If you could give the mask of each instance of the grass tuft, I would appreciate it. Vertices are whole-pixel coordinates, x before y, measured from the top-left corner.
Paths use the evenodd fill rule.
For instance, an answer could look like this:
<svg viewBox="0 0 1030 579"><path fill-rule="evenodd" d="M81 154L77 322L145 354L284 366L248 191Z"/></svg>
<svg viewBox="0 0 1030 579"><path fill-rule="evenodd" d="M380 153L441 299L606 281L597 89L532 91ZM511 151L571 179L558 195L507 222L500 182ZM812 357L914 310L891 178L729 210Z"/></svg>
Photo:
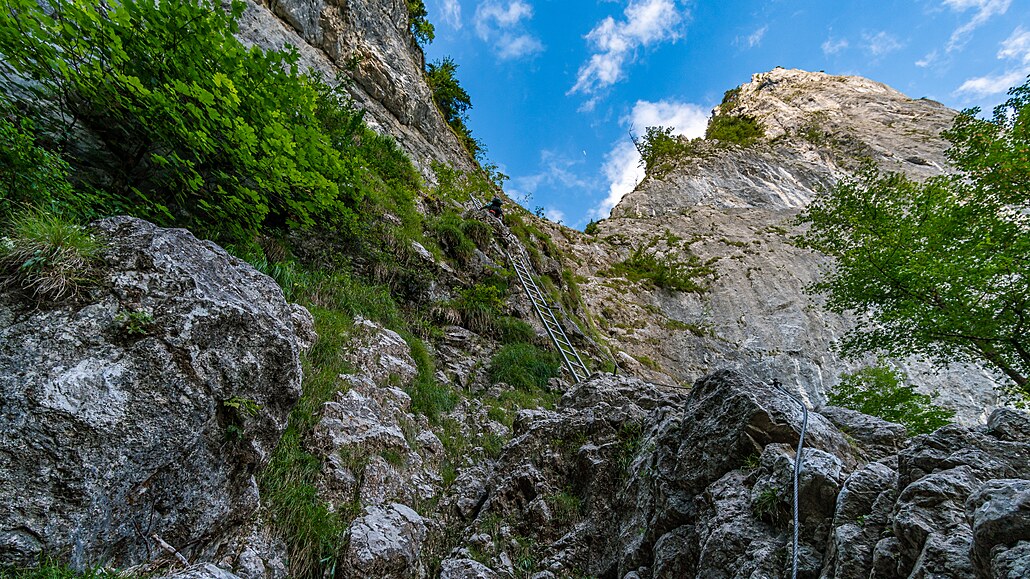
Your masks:
<svg viewBox="0 0 1030 579"><path fill-rule="evenodd" d="M36 210L30 210L12 217L10 236L0 239L0 286L16 288L29 294L39 301L55 301L76 297L87 287L96 282L96 265L102 245L96 237L83 227L55 214Z"/></svg>
<svg viewBox="0 0 1030 579"><path fill-rule="evenodd" d="M547 387L549 379L558 376L560 369L560 364L556 355L552 352L545 351L533 345L524 343L518 343L505 346L498 350L490 361L489 372L490 379L494 384L504 382L516 389L525 392L530 392Z"/></svg>

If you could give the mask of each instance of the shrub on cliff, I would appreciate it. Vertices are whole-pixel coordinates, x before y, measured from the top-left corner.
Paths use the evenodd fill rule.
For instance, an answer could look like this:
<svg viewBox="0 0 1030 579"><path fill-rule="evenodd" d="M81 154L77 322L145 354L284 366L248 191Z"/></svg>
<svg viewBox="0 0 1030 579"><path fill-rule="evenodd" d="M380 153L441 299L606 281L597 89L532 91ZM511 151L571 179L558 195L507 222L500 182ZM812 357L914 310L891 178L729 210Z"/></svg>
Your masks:
<svg viewBox="0 0 1030 579"><path fill-rule="evenodd" d="M764 132L759 122L752 117L745 115L720 114L712 117L706 130L705 139L739 144L743 146L751 145L763 136Z"/></svg>
<svg viewBox="0 0 1030 579"><path fill-rule="evenodd" d="M646 282L663 289L701 294L708 289L708 280L716 276L717 272L710 263L703 262L685 246L681 247L674 243L670 244L669 250L663 255L657 251L658 237L634 247L625 260L618 262L602 274L612 276L620 276L635 282ZM671 250L675 251L682 257L678 257Z"/></svg>
<svg viewBox="0 0 1030 579"><path fill-rule="evenodd" d="M640 164L649 176L660 177L673 168L673 164L678 160L687 157L696 157L702 155L701 146L698 140L689 140L672 134L673 127L652 126L646 128L645 134L638 139L634 137L633 142L641 157Z"/></svg>
<svg viewBox="0 0 1030 579"><path fill-rule="evenodd" d="M50 148L62 151L76 170L76 189L86 193L98 214L129 213L166 225L184 225L206 236L221 239L249 238L262 228L328 226L352 232L366 203L397 197L392 181L417 182L417 174L393 175L388 171L403 166L389 140L368 130L344 97L318 78L298 73L296 50L268 51L246 47L233 36L245 4L235 0L227 10L212 0L128 0L118 2L54 0L45 12L34 0L9 0L0 16L0 69L3 87L38 124L37 135L48 139Z"/></svg>
<svg viewBox="0 0 1030 579"><path fill-rule="evenodd" d="M556 355L552 352L543 350L533 345L525 343L516 343L502 347L493 357L490 362L489 373L492 383L499 383L503 382L516 389L527 392L546 388L550 378L558 376L560 369L560 364Z"/></svg>
<svg viewBox="0 0 1030 579"><path fill-rule="evenodd" d="M932 432L949 423L955 412L933 404L931 396L917 393L912 386L905 384L903 374L886 367L876 366L865 368L854 373L841 375L842 381L828 397L831 404L851 409L892 422L904 425L910 435L922 434Z"/></svg>

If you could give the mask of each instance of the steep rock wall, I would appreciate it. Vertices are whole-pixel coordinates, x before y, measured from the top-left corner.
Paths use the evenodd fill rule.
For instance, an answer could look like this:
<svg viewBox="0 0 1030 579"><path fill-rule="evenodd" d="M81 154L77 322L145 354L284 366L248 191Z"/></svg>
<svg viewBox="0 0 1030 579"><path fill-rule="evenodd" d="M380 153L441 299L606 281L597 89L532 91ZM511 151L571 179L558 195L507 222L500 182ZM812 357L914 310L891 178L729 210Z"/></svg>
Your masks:
<svg viewBox="0 0 1030 579"><path fill-rule="evenodd" d="M764 126L767 135L753 147L700 145L694 157L681 159L666 174L649 176L619 203L595 236L572 236L571 251L578 258L583 294L597 316L598 326L615 345L638 359L623 361L642 375L661 380L655 368L666 374L665 382L690 383L715 368L748 365L755 377L791 384L817 406L843 373L876 360L843 361L833 346L853 324L852 319L825 311L821 298L803 292L832 263L824 256L794 247L789 241L795 232L794 217L814 196L866 161L920 179L943 172L947 143L939 133L949 126L956 113L932 101L911 99L879 83L860 78L778 69L760 75L731 93L715 114L750 115ZM996 378L989 370L956 364L945 370L912 358L898 362L926 392L939 391L945 404L958 410L960 421L982 422L996 402ZM677 259L690 251L717 271L706 291L695 293L662 290L616 277L607 271L641 245L654 241L662 258ZM671 245L663 240L669 233L681 240Z"/></svg>

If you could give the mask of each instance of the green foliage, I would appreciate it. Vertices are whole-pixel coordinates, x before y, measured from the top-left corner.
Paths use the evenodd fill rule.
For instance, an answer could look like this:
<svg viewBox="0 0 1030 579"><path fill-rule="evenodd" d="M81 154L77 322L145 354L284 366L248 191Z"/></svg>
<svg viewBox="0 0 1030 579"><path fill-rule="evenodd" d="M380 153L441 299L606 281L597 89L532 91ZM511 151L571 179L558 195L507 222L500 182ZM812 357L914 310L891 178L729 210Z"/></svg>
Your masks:
<svg viewBox="0 0 1030 579"><path fill-rule="evenodd" d="M407 340L418 371L416 377L406 389L407 393L412 398L411 410L426 416L432 424L439 424L441 420L441 415L453 409L458 401L458 397L448 385L439 383L435 376L435 368L431 357L425 346L421 341L409 336Z"/></svg>
<svg viewBox="0 0 1030 579"><path fill-rule="evenodd" d="M740 116L725 114L717 114L711 118L707 127L705 136L705 140L716 140L728 143L734 143L744 146L750 146L764 135L764 130L758 121L750 116L744 115Z"/></svg>
<svg viewBox="0 0 1030 579"><path fill-rule="evenodd" d="M245 397L235 396L223 401L222 404L225 408L231 409L239 414L239 415L253 417L258 415L262 407L255 401Z"/></svg>
<svg viewBox="0 0 1030 579"><path fill-rule="evenodd" d="M725 91L724 96L721 102L721 107L728 107L727 110L731 109L736 105L741 89L740 87L735 87L735 88Z"/></svg>
<svg viewBox="0 0 1030 579"><path fill-rule="evenodd" d="M680 257L674 257L671 250L679 244L672 244L668 255L660 255L657 249L659 238L654 238L647 243L643 243L632 249L626 260L614 264L604 275L624 277L635 282L646 282L663 289L701 294L707 289L706 281L716 275L716 270L709 263L704 263L684 245L677 250Z"/></svg>
<svg viewBox="0 0 1030 579"><path fill-rule="evenodd" d="M405 458L397 449L382 449L379 454L386 462L395 467L403 467L405 464Z"/></svg>
<svg viewBox="0 0 1030 579"><path fill-rule="evenodd" d="M432 223L432 233L440 246L448 256L456 260L462 265L467 265L474 254L476 243L465 233L473 229L467 225L473 223L480 223L473 220L465 220L451 210L444 213ZM476 236L481 233L477 229Z"/></svg>
<svg viewBox="0 0 1030 579"><path fill-rule="evenodd" d="M437 198L458 204L477 203L494 195L507 176L491 171L492 165L485 166L483 172L463 172L451 166L435 162L432 167L436 176L437 184L433 191Z"/></svg>
<svg viewBox="0 0 1030 579"><path fill-rule="evenodd" d="M427 45L433 41L435 37L435 28L428 20L428 13L423 0L407 0L407 5L409 17L409 29L419 45L423 46Z"/></svg>
<svg viewBox="0 0 1030 579"><path fill-rule="evenodd" d="M892 422L904 425L910 435L929 433L949 423L955 412L933 405L931 396L917 393L912 386L905 384L904 376L899 372L883 366L865 368L855 373L841 375L841 382L828 397L831 404L848 408Z"/></svg>
<svg viewBox="0 0 1030 579"><path fill-rule="evenodd" d="M536 337L535 331L531 325L517 318L508 316L502 316L496 320L497 333L502 344L527 343L531 343Z"/></svg>
<svg viewBox="0 0 1030 579"><path fill-rule="evenodd" d="M582 518L584 505L581 498L573 494L566 491L562 491L544 497L556 523L561 526L569 526L574 524Z"/></svg>
<svg viewBox="0 0 1030 579"><path fill-rule="evenodd" d="M460 325L474 332L490 334L499 337L506 331L511 330L511 322L502 322L505 303L504 298L507 291L507 283L499 278L490 278L484 282L476 283L470 287L457 290L457 297L436 308L436 315L443 323Z"/></svg>
<svg viewBox="0 0 1030 579"><path fill-rule="evenodd" d="M291 577L321 577L324 570L335 565L339 547L350 520L357 512L345 509L331 510L318 498L315 485L322 468L321 459L305 450L304 440L318 423L320 408L340 390L339 375L354 371L343 360L342 352L349 342L348 334L353 324L352 314L311 306L310 310L314 317L318 339L312 348L303 355L303 394L291 412L288 426L269 463L260 474L259 483L263 504L267 505L272 522L282 534L288 545Z"/></svg>
<svg viewBox="0 0 1030 579"><path fill-rule="evenodd" d="M234 36L245 3L235 1L227 12L212 0L131 0L110 4L98 0L50 2L45 13L34 0L10 0L0 17L0 53L6 71L33 81L28 90L4 86L37 121L37 134L46 135L65 151L80 151L66 145L88 130L97 147L92 154L70 152L71 165L91 169L76 172L77 189L88 194L97 214L130 213L166 225L184 225L201 234L225 240L249 238L262 227L309 227L318 223L352 233L367 196L389 197L392 176L382 171L396 158L393 142L366 129L339 89L331 89L319 78L299 75L296 51L267 51L243 46Z"/></svg>
<svg viewBox="0 0 1030 579"><path fill-rule="evenodd" d="M69 167L61 158L37 145L34 135L34 125L29 119L21 118L15 123L8 119L0 116L0 141L5 144L0 149L0 220L6 220L29 208L74 215L78 204L68 179ZM4 107L0 107L1 115L14 114Z"/></svg>
<svg viewBox="0 0 1030 579"><path fill-rule="evenodd" d="M795 242L835 257L837 265L812 290L826 293L831 310L867 313L864 323L847 335L843 345L846 354L876 351L898 356L918 353L940 361L984 361L1003 371L1023 397L1030 397L1030 341L1027 322L1030 302L1030 259L1030 235L1026 234L1030 223L1030 164L1026 152L1030 143L1029 83L1010 91L1012 99L997 111L993 120L975 119L976 110L962 113L946 136L954 144L948 153L959 173L917 183L897 174L883 174L870 167L853 179L843 180L827 194L817 198L798 219L811 227Z"/></svg>
<svg viewBox="0 0 1030 579"><path fill-rule="evenodd" d="M774 525L778 525L789 520L789 515L784 504L784 500L776 490L772 488L767 488L759 492L752 502L752 509L756 517Z"/></svg>
<svg viewBox="0 0 1030 579"><path fill-rule="evenodd" d="M634 144L641 156L640 165L644 167L647 174L653 177L660 177L672 169L676 161L683 158L702 155L700 139L690 140L672 134L673 127L652 126L646 128L644 136L638 139L634 138Z"/></svg>
<svg viewBox="0 0 1030 579"><path fill-rule="evenodd" d="M472 106L470 97L460 84L456 76L457 64L448 56L438 61L426 65L426 79L432 92L434 100L447 123L454 131L459 140L473 157L478 157L482 148L481 144L472 137L471 131L467 126L467 112Z"/></svg>
<svg viewBox="0 0 1030 579"><path fill-rule="evenodd" d="M27 293L40 301L52 302L75 297L95 281L96 267L102 243L84 228L56 214L38 210L28 210L16 215L11 219L9 237L0 238L0 285L14 288Z"/></svg>
<svg viewBox="0 0 1030 579"><path fill-rule="evenodd" d="M599 231L598 222L592 220L584 227L584 233L588 235L596 235Z"/></svg>
<svg viewBox="0 0 1030 579"><path fill-rule="evenodd" d="M555 353L542 350L530 344L509 344L499 349L492 358L488 370L492 383L504 382L516 389L526 391L546 388L550 378L558 376L560 369L560 364Z"/></svg>
<svg viewBox="0 0 1030 579"><path fill-rule="evenodd" d="M153 331L155 324L153 316L149 313L145 311L121 311L115 316L115 321L121 324L122 332L128 336L133 337L139 337L148 335Z"/></svg>
<svg viewBox="0 0 1030 579"><path fill-rule="evenodd" d="M36 567L22 569L14 568L0 568L0 579L112 579L123 576L120 573L97 567L81 570L77 570L52 558L42 558Z"/></svg>
<svg viewBox="0 0 1030 579"><path fill-rule="evenodd" d="M259 480L262 500L276 526L283 534L289 550L290 575L294 577L323 577L323 570L334 568L350 518L356 515L356 505L350 512L346 509L329 510L326 504L318 499L315 485L322 468L321 460L303 449L302 438L292 423L281 439Z"/></svg>

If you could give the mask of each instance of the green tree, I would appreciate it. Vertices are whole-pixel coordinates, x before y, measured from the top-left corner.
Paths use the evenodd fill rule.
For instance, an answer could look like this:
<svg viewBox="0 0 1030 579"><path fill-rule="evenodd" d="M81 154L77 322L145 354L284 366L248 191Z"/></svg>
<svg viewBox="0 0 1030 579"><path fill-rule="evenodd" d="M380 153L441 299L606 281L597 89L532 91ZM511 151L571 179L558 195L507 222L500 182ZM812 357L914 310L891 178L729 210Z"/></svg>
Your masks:
<svg viewBox="0 0 1030 579"><path fill-rule="evenodd" d="M902 374L884 366L868 367L851 374L844 374L840 383L828 397L831 404L851 409L892 422L904 425L910 435L920 434L932 432L949 423L955 412L933 404L931 396L917 393L912 386L906 384Z"/></svg>
<svg viewBox="0 0 1030 579"><path fill-rule="evenodd" d="M884 174L869 166L855 178L843 180L825 195L817 198L798 219L809 227L797 242L837 258L835 265L812 290L826 292L831 310L862 313L858 327L844 338L844 352L879 351L894 355L919 354L942 361L985 361L1004 373L1023 397L1030 397L1030 283L1030 111L1030 82L1010 91L1011 99L997 108L991 120L977 118L978 109L964 111L945 135L954 146L947 152L958 173L917 183L899 174Z"/></svg>
<svg viewBox="0 0 1030 579"><path fill-rule="evenodd" d="M440 60L426 65L426 79L432 92L434 101L439 108L445 120L449 124L468 151L474 156L478 156L482 148L481 144L471 136L471 132L467 125L467 112L472 106L470 96L460 84L456 75L458 66L450 57L445 57Z"/></svg>
<svg viewBox="0 0 1030 579"><path fill-rule="evenodd" d="M416 40L421 46L425 46L432 42L435 38L435 28L428 20L428 13L423 0L407 0L407 5L409 17L409 29Z"/></svg>

